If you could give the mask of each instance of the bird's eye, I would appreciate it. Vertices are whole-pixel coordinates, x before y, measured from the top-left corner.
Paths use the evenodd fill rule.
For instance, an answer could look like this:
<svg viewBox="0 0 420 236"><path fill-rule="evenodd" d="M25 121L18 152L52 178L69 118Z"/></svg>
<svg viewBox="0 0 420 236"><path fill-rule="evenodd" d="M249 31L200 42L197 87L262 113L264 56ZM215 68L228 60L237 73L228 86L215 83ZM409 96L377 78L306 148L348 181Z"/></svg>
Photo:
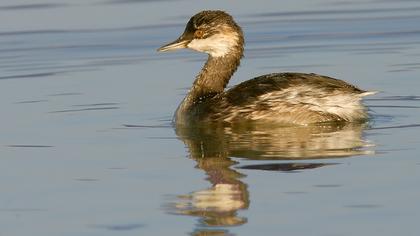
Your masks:
<svg viewBox="0 0 420 236"><path fill-rule="evenodd" d="M204 34L204 31L202 30L196 30L194 33L194 37L199 39L203 38Z"/></svg>

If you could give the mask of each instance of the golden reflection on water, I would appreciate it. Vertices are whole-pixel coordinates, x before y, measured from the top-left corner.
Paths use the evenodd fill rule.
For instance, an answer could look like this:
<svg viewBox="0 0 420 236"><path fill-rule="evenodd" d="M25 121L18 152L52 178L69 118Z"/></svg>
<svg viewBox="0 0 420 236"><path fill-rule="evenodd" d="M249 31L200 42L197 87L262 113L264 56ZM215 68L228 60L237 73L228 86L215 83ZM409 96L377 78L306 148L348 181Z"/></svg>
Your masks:
<svg viewBox="0 0 420 236"><path fill-rule="evenodd" d="M345 157L360 155L373 154L373 145L362 138L363 131L367 124L327 124L323 125L285 127L261 125L244 125L231 127L215 126L176 126L176 134L185 144L188 149L191 158L197 162L196 167L204 171L211 186L207 189L195 191L184 195L177 196L173 203L169 204L168 213L200 217L200 222L192 235L226 235L226 232L216 228L212 229L208 226L235 226L247 223L247 218L238 215L239 210L247 209L250 204L250 196L247 185L240 180L245 176L235 169L248 169L286 171L293 171L318 168L332 163L309 163L295 162L291 160L319 159ZM282 162L240 166L234 169L231 166L239 164L231 157L258 160L283 160Z"/></svg>

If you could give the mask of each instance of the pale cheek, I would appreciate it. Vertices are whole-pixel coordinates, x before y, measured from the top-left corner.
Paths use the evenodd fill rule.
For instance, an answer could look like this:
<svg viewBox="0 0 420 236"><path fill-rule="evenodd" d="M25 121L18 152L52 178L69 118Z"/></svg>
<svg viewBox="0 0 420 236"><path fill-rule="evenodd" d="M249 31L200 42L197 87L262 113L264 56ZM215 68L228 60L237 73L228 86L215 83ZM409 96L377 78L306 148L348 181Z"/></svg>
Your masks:
<svg viewBox="0 0 420 236"><path fill-rule="evenodd" d="M231 38L214 36L209 38L203 39L195 39L190 42L187 46L189 48L198 51L207 53L214 57L218 57L226 55L236 44L236 40Z"/></svg>
<svg viewBox="0 0 420 236"><path fill-rule="evenodd" d="M208 42L204 42L207 40L203 39L199 40L195 39L191 41L187 46L189 48L200 52L204 52L209 53L209 52L211 49L211 48Z"/></svg>

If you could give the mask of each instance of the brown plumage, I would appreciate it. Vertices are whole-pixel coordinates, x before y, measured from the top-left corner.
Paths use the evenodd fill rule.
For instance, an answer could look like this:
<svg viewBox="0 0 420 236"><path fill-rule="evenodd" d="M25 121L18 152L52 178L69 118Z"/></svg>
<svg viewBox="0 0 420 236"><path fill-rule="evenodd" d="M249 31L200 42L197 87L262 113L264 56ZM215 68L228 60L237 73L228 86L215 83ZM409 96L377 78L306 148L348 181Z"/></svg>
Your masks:
<svg viewBox="0 0 420 236"><path fill-rule="evenodd" d="M238 67L243 54L244 39L242 31L230 15L222 11L202 11L190 19L183 34L175 41L160 48L159 51L167 51L182 48L188 48L209 54L209 57L203 68L196 78L191 89L177 110L174 117L177 124L189 124L195 122L220 122L229 124L246 121L271 122L290 124L307 124L321 122L343 121L350 122L362 121L367 119L366 109L361 103L361 97L375 93L361 90L354 86L340 80L315 74L293 73L275 73L261 76L244 82L226 91L224 90L229 80Z"/></svg>

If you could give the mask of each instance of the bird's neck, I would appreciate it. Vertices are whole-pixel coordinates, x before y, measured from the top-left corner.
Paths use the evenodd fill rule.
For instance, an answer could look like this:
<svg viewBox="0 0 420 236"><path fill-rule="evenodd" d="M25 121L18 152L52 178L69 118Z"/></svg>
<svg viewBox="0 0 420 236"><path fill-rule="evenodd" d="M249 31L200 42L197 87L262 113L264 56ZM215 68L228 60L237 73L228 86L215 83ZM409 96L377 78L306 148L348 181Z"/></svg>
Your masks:
<svg viewBox="0 0 420 236"><path fill-rule="evenodd" d="M178 119L181 116L188 113L188 109L189 110L195 105L224 91L231 77L237 69L240 63L243 53L243 49L242 48L235 53L231 53L227 55L220 57L215 57L209 56L207 61L198 75L197 75L192 87L178 108L174 118Z"/></svg>
<svg viewBox="0 0 420 236"><path fill-rule="evenodd" d="M232 76L237 69L239 65L241 56L233 54L234 55L227 55L223 57L214 57L210 56L200 72L197 76L190 91L188 95L193 99L198 99L202 97L206 97L217 94L223 92Z"/></svg>

